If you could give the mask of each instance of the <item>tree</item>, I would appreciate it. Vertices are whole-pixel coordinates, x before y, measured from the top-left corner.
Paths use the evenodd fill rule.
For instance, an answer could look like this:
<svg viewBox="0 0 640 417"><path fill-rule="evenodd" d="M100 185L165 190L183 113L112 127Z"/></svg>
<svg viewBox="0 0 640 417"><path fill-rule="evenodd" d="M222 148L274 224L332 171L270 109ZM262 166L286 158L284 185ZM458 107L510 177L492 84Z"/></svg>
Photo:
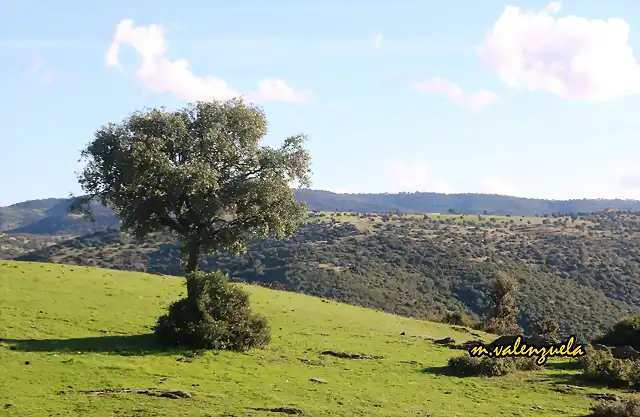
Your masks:
<svg viewBox="0 0 640 417"><path fill-rule="evenodd" d="M534 335L542 338L549 339L554 343L557 339L558 335L559 327L557 320L550 318L545 318L543 319L537 320L533 323L532 328Z"/></svg>
<svg viewBox="0 0 640 417"><path fill-rule="evenodd" d="M521 334L522 330L517 324L518 309L517 304L518 289L516 278L503 272L498 273L489 290L489 298L493 308L486 320L485 331L503 335L508 335Z"/></svg>
<svg viewBox="0 0 640 417"><path fill-rule="evenodd" d="M259 144L267 132L267 122L263 111L258 107L245 104L240 97L226 101L198 102L174 111L163 108L135 112L119 124L110 123L96 132L95 137L80 154L86 165L77 178L86 196L75 199L70 210L91 214L88 204L94 200L113 209L121 221L121 228L140 239L154 232L176 233L181 239L185 271L189 274L197 271L200 257L203 252L227 251L236 254L244 252L249 238L270 236L281 239L292 235L306 216L306 205L297 201L290 184L297 182L302 186L310 186L310 156L302 146L308 137L301 134L288 137L280 148L263 147Z"/></svg>

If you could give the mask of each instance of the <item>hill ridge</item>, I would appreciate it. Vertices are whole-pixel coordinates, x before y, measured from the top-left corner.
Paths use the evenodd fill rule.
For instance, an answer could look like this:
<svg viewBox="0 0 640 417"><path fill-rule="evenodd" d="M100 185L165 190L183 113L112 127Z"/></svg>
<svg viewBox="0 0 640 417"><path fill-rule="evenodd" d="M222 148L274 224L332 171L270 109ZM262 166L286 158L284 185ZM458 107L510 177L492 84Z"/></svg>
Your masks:
<svg viewBox="0 0 640 417"><path fill-rule="evenodd" d="M450 209L457 213L504 215L550 215L554 213L586 213L597 212L612 208L624 211L640 211L640 200L608 199L584 199L556 200L506 196L494 194L468 193L449 194L425 192L405 193L363 193L341 194L323 190L297 189L295 193L298 200L306 202L309 210L316 211L362 212L447 213ZM62 222L68 205L71 200L67 198L31 200L0 208L0 231L26 232L25 227L30 225L29 233L53 234L56 229L51 227L49 223L37 224L49 217L55 217L57 222ZM97 204L94 208L99 219L111 226L117 222L112 212ZM96 228L90 228L85 220L78 219L76 229L88 228L88 232L93 232Z"/></svg>
<svg viewBox="0 0 640 417"><path fill-rule="evenodd" d="M465 312L476 318L486 313L489 303L487 291L490 280L497 271L506 271L519 278L522 293L520 323L528 330L535 320L551 316L558 319L562 334L590 338L602 332L623 316L640 312L640 283L636 278L640 271L640 264L633 262L622 263L620 255L640 259L635 240L618 241L616 236L625 236L628 230L640 230L636 216L617 213L594 215L572 221L568 218L543 219L478 216L467 216L443 215L425 219L421 216L379 216L364 218L360 215L331 214L314 214L308 223L290 239L282 241L269 240L249 242L247 254L235 257L225 253L203 257L200 267L205 270L223 269L234 281L248 282L327 298L407 316L420 317L452 311ZM14 258L18 260L74 264L175 275L181 275L180 254L175 237L155 234L138 244L124 232L104 232L73 238Z"/></svg>

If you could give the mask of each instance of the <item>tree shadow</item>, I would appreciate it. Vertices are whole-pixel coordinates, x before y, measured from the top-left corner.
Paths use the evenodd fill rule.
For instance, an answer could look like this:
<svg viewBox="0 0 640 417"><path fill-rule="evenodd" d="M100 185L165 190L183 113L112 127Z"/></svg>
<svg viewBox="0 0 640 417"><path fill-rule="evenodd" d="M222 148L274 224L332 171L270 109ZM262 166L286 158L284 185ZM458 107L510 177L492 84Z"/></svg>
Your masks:
<svg viewBox="0 0 640 417"><path fill-rule="evenodd" d="M154 334L150 334L115 336L106 336L58 339L1 339L1 341L10 345L8 349L24 352L93 353L98 353L111 354L123 356L137 356L178 353L176 349L168 349L158 344Z"/></svg>
<svg viewBox="0 0 640 417"><path fill-rule="evenodd" d="M424 368L419 372L433 375L442 376L462 378L462 376L456 373L454 369L450 367L446 366L433 366Z"/></svg>
<svg viewBox="0 0 640 417"><path fill-rule="evenodd" d="M605 391L616 390L626 392L635 392L634 390L621 386L613 386L609 384L584 377L580 363L574 359L569 361L545 363L544 367L551 371L545 374L547 380L558 386L573 386L587 388L599 389Z"/></svg>

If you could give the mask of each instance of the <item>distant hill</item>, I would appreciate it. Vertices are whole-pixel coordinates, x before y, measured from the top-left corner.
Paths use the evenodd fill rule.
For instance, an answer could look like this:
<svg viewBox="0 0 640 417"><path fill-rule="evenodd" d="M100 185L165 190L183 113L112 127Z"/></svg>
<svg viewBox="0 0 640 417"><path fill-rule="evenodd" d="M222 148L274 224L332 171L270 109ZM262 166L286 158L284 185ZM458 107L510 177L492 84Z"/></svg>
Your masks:
<svg viewBox="0 0 640 417"><path fill-rule="evenodd" d="M297 199L306 201L310 210L327 211L380 212L394 212L398 210L405 213L446 213L450 208L459 213L480 214L485 212L489 214L504 215L508 214L529 216L556 213L588 213L602 211L608 208L613 208L625 211L640 211L640 201L615 199L611 200L600 199L554 200L535 199L488 194L474 194L470 193L460 194L425 193L421 192L388 194L389 193L367 194L338 194L327 191L305 189L296 191Z"/></svg>
<svg viewBox="0 0 640 417"><path fill-rule="evenodd" d="M99 204L92 204L91 208L94 213L95 222L91 222L78 215L69 215L68 210L71 200L67 198L50 198L39 200L32 200L0 208L0 232L5 232L23 234L66 235L79 236L110 228L119 228L119 222L112 211Z"/></svg>
<svg viewBox="0 0 640 417"><path fill-rule="evenodd" d="M327 191L303 189L295 191L298 200L305 201L309 210L372 213L396 212L409 213L446 213L451 210L457 213L508 215L523 215L530 216L557 213L586 213L597 212L612 208L623 211L640 211L640 201L632 200L603 200L593 199L571 200L546 200L484 194L399 193L395 194L339 194ZM59 198L28 201L0 208L0 232L25 233L59 235L83 235L113 227L118 227L118 222L111 211L96 204L94 209L98 223L93 224L79 217L66 216L66 211L71 200Z"/></svg>
<svg viewBox="0 0 640 417"><path fill-rule="evenodd" d="M469 215L411 215L393 216L318 214L292 238L284 241L269 240L250 242L247 254L235 257L224 253L205 257L200 268L226 271L233 279L322 297L408 316L418 317L448 311L464 311L476 317L486 313L488 305L487 287L495 271L508 271L519 279L521 290L521 324L527 329L536 318L555 318L560 322L562 333L590 338L606 329L623 316L640 312L640 222L638 215L610 212L576 218L562 217L548 218ZM154 235L140 243L117 231L109 231L68 240L13 258L18 260L72 264L180 275L180 253L173 236Z"/></svg>

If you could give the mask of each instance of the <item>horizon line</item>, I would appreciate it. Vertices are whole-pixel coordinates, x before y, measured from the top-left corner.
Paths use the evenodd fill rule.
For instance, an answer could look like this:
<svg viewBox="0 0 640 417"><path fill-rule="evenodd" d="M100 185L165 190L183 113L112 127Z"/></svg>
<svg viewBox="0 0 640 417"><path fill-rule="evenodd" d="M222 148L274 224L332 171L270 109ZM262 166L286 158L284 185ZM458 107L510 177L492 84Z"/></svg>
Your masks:
<svg viewBox="0 0 640 417"><path fill-rule="evenodd" d="M339 195L365 196L384 195L419 194L430 194L443 196L470 195L504 197L513 199L532 200L555 202L588 201L612 201L635 202L640 203L640 199L623 198L617 197L613 198L599 197L568 198L564 199L533 197L526 197L503 194L475 192L457 192L451 193L427 191L401 191L389 192L385 191L375 192L337 192L324 189L304 188L293 188L294 191L324 192ZM20 201L1 206L0 208L10 207L33 201L38 201L51 199L66 200L73 197L43 197L41 198L34 198Z"/></svg>

